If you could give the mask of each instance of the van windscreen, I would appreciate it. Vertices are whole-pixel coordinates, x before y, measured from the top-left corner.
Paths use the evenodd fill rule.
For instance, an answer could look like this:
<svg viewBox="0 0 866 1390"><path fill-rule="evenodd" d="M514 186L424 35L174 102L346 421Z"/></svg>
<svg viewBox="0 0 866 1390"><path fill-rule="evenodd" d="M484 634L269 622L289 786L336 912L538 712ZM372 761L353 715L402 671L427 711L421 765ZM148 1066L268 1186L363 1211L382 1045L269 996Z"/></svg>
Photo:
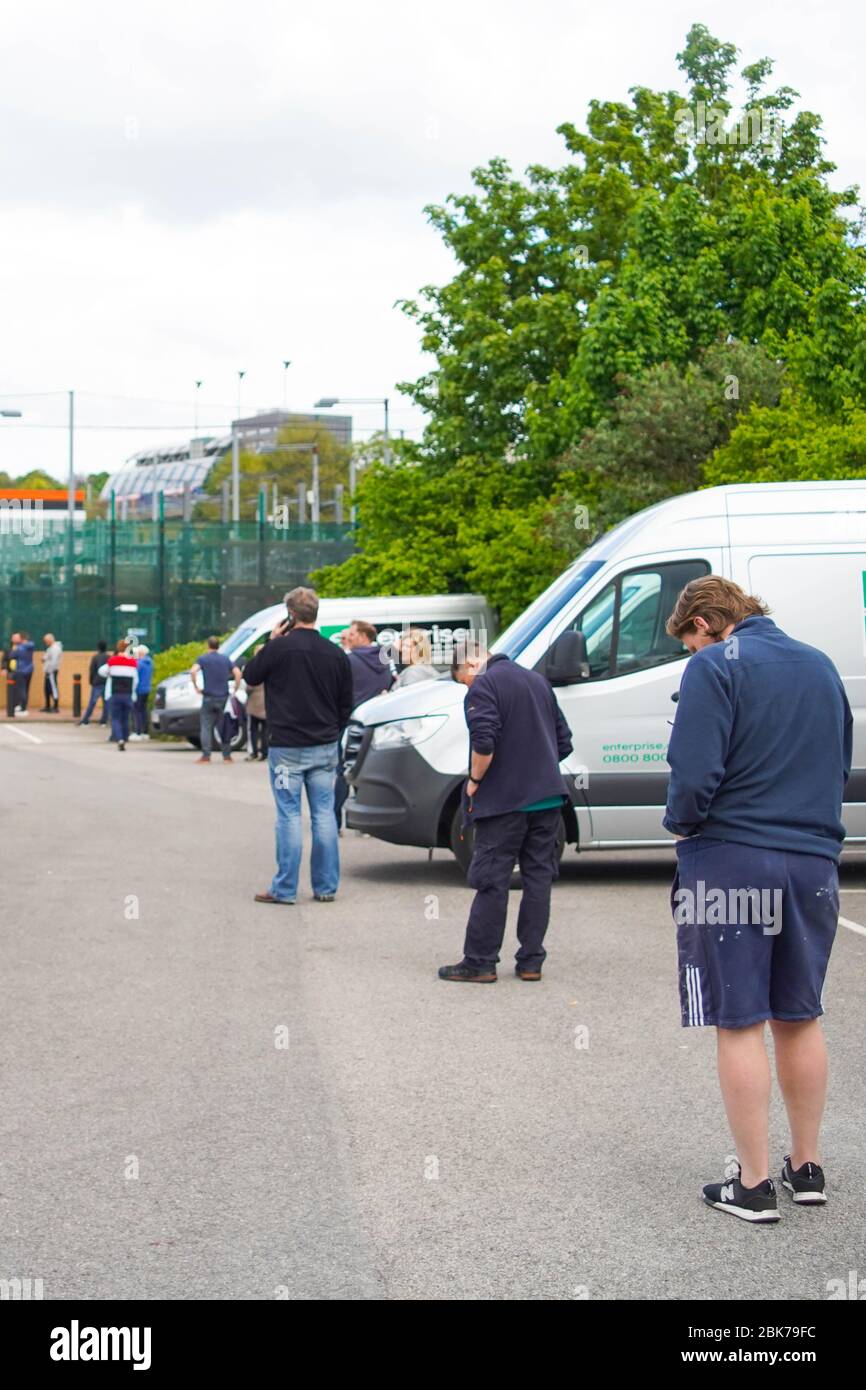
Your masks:
<svg viewBox="0 0 866 1390"><path fill-rule="evenodd" d="M558 612L588 581L606 562L601 559L595 559L569 568L516 619L495 642L491 650L495 653L503 653L515 659Z"/></svg>
<svg viewBox="0 0 866 1390"><path fill-rule="evenodd" d="M236 658L240 656L257 635L257 628L247 625L238 628L220 644L219 651L229 657Z"/></svg>

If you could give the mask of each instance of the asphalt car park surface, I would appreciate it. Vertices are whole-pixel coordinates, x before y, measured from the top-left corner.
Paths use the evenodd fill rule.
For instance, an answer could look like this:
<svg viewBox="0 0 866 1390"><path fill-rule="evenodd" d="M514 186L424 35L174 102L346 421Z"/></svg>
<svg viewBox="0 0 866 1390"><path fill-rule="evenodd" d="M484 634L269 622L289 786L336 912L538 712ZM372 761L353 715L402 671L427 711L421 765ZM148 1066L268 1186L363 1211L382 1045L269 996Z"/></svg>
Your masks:
<svg viewBox="0 0 866 1390"><path fill-rule="evenodd" d="M555 893L544 980L526 985L511 974L514 913L496 986L451 985L436 979L437 965L459 959L470 894L450 854L393 847L348 831L341 841L343 881L335 904L313 903L306 870L296 907L253 905L272 872L273 818L266 769L256 764L198 766L193 750L174 743L133 744L120 756L101 730L34 724L25 729L0 725L4 1049L0 1085L0 1278L42 1278L46 1298L659 1299L826 1299L829 1281L866 1276L866 1194L862 1177L863 1029L866 1001L866 853L850 851L843 862L843 914L825 993L832 1072L825 1145L830 1201L824 1210L796 1210L781 1192L782 1222L759 1230L703 1206L700 1184L721 1177L731 1148L714 1077L714 1033L680 1029L669 900L672 852L566 855ZM779 1101L772 1116L772 1151L780 1162L787 1133Z"/></svg>

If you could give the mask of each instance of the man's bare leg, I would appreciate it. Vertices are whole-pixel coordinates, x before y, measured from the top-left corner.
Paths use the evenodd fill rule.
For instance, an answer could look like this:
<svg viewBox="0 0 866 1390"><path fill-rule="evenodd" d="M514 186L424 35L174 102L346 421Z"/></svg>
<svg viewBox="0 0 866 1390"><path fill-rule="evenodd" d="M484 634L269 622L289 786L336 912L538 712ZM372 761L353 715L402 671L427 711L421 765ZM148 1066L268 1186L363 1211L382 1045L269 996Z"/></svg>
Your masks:
<svg viewBox="0 0 866 1390"><path fill-rule="evenodd" d="M764 1039L764 1026L762 1022L739 1029L717 1028L718 1064L719 1078L727 1116L741 1166L741 1181L744 1187L751 1189L769 1177L769 1140L768 1136L771 1075Z"/></svg>
<svg viewBox="0 0 866 1390"><path fill-rule="evenodd" d="M827 1054L825 1038L819 1019L798 1022L772 1021L771 1025L774 1038L777 1076L784 1099L791 1129L791 1165L795 1171L807 1162L820 1165L819 1134L825 1104L827 1084Z"/></svg>

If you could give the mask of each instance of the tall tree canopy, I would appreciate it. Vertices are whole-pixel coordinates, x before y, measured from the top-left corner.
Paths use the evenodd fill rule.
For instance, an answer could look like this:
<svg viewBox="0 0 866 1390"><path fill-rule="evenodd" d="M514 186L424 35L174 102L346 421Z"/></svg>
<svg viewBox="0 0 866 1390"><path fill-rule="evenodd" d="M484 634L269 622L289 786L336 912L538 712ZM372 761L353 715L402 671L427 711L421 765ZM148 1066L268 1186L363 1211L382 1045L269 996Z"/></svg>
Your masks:
<svg viewBox="0 0 866 1390"><path fill-rule="evenodd" d="M424 438L404 452L399 470L405 510L400 531L388 532L379 503L391 486L380 467L369 470L358 499L363 560L320 577L329 586L364 582L368 592L384 585L386 555L399 570L407 522L423 546L414 499L447 477L453 502L440 498L437 535L449 537L448 573L459 587L475 572L473 535L510 548L518 587L528 571L521 550L559 538L545 562L562 563L562 534L554 522L562 491L583 487L603 525L657 496L701 484L703 462L724 447L725 467L754 465L754 453L737 453L736 432L747 425L751 409L833 420L866 404L866 263L856 189L833 189L817 114L793 110L797 92L771 86L772 63L764 58L737 71L737 49L695 24L678 56L684 90L658 92L636 85L627 101L592 101L583 130L568 122L559 127L569 157L558 170L533 164L520 179L501 158L474 172L472 191L426 211L456 259L456 273L445 286L428 286L402 306L418 325L431 370L402 388L429 416ZM754 394L730 396L724 344L735 347ZM682 467L683 430L675 426L678 393L697 427L689 467ZM661 393L670 428L651 424L653 392ZM488 479L497 478L492 504L500 519L466 522L491 502ZM636 410L648 432L642 488ZM520 523L512 515L515 485L500 485L508 470L517 470ZM631 464L618 462L618 430L628 436ZM477 480L467 496L457 481L468 474ZM508 562L500 557L501 588L508 589Z"/></svg>

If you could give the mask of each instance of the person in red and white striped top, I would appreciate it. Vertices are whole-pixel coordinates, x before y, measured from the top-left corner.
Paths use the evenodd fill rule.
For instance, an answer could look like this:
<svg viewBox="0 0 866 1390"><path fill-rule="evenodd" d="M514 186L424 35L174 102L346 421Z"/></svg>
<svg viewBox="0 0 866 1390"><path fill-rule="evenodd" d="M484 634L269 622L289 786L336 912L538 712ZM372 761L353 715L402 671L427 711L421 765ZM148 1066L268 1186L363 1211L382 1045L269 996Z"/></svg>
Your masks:
<svg viewBox="0 0 866 1390"><path fill-rule="evenodd" d="M105 697L110 707L112 732L111 739L117 743L119 751L124 751L129 737L130 715L137 691L138 679L137 662L129 653L126 639L116 642L115 651L104 666L100 667L99 674L107 679Z"/></svg>

